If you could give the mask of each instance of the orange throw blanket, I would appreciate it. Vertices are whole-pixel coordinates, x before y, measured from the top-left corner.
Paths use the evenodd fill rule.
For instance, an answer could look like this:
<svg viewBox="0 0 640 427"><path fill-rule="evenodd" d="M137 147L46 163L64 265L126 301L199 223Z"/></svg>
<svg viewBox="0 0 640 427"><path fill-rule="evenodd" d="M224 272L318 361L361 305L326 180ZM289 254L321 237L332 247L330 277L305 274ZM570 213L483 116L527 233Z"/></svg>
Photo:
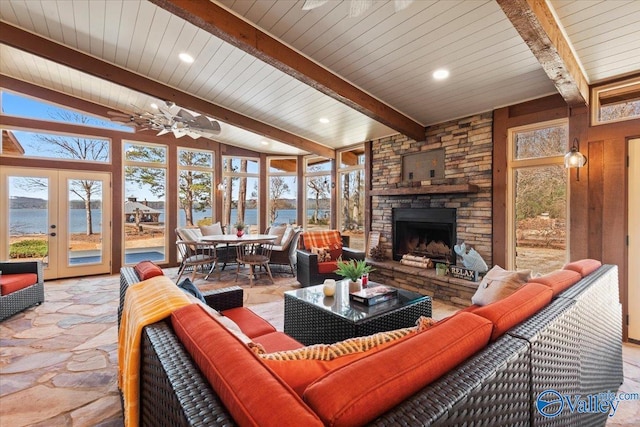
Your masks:
<svg viewBox="0 0 640 427"><path fill-rule="evenodd" d="M119 333L118 350L119 374L119 383L123 396L125 426L139 426L139 396L140 362L141 353L140 349L142 328L147 325L157 322L167 317L176 309L191 304L187 295L165 276L158 276L135 284L129 287L126 293Z"/></svg>

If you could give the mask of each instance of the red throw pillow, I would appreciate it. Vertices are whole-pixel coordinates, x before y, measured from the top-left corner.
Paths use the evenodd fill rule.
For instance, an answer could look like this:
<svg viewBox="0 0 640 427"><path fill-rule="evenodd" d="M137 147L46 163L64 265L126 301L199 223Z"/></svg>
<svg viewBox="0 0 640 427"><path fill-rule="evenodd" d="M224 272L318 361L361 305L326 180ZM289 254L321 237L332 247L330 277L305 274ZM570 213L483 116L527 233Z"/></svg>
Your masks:
<svg viewBox="0 0 640 427"><path fill-rule="evenodd" d="M151 261L142 261L137 264L134 268L137 274L141 281L143 281L153 277L163 275L162 269Z"/></svg>

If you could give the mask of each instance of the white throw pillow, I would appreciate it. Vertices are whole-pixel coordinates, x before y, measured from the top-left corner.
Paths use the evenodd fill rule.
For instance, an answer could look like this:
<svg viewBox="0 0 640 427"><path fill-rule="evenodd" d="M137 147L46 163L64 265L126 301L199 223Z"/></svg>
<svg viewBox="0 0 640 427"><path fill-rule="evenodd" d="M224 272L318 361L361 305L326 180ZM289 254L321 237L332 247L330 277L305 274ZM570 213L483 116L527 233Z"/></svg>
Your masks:
<svg viewBox="0 0 640 427"><path fill-rule="evenodd" d="M496 265L490 270L486 274L479 285L477 290L472 299L473 304L481 306L487 305L504 298L510 295L517 290L531 278L531 270L511 271L506 270Z"/></svg>
<svg viewBox="0 0 640 427"><path fill-rule="evenodd" d="M223 234L222 229L220 222L217 222L213 224L208 226L200 226L200 230L202 234L206 236L209 235L221 235Z"/></svg>

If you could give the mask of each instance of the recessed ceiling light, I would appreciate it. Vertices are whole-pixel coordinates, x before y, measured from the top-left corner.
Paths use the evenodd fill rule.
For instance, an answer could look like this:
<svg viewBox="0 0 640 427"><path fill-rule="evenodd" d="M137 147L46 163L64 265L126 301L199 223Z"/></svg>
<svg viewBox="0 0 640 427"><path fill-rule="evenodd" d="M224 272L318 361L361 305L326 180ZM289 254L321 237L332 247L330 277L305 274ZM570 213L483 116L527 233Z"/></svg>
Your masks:
<svg viewBox="0 0 640 427"><path fill-rule="evenodd" d="M158 105L155 103L151 103L150 106L154 109L158 109Z"/></svg>
<svg viewBox="0 0 640 427"><path fill-rule="evenodd" d="M448 78L450 73L449 72L448 70L444 69L439 69L433 72L433 78L437 80L442 80Z"/></svg>
<svg viewBox="0 0 640 427"><path fill-rule="evenodd" d="M319 121L321 123L326 124L330 122L330 120L326 118L320 118Z"/></svg>
<svg viewBox="0 0 640 427"><path fill-rule="evenodd" d="M188 53L184 53L184 52L179 54L179 58L184 62L189 64L194 62L194 58L190 55Z"/></svg>

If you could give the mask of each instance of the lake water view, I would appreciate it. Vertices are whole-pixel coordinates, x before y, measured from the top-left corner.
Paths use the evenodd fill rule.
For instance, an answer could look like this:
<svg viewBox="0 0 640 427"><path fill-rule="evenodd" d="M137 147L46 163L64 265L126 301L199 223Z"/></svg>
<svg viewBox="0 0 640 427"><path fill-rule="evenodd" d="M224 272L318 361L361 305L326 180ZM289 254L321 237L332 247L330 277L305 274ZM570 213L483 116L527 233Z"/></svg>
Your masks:
<svg viewBox="0 0 640 427"><path fill-rule="evenodd" d="M49 232L49 227L46 209L10 209L9 218L9 224L11 235L32 234L43 234ZM86 213L84 209L70 209L69 226L70 233L82 233L86 232ZM296 223L296 210L292 209L279 210L275 223ZM92 214L93 231L97 233L101 232L101 211L93 209ZM245 212L245 222L249 224L257 224L257 209L247 209ZM194 221L196 222L210 216L210 212L194 212ZM179 225L186 224L184 212L180 210L179 215ZM231 217L231 223L234 224L237 218L237 210L232 208ZM328 211L320 211L320 217L328 216ZM159 216L160 222L164 222L164 212ZM315 210L308 210L308 215L312 216Z"/></svg>

